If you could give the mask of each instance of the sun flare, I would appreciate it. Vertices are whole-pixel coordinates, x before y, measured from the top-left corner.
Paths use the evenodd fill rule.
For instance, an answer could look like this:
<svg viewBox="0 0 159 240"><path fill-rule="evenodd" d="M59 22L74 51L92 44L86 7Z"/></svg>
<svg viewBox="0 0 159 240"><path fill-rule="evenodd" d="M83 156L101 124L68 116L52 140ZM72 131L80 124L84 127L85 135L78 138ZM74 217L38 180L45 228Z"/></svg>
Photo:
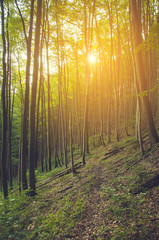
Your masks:
<svg viewBox="0 0 159 240"><path fill-rule="evenodd" d="M96 62L96 58L95 55L91 54L88 56L89 63L90 62L91 63L95 63Z"/></svg>

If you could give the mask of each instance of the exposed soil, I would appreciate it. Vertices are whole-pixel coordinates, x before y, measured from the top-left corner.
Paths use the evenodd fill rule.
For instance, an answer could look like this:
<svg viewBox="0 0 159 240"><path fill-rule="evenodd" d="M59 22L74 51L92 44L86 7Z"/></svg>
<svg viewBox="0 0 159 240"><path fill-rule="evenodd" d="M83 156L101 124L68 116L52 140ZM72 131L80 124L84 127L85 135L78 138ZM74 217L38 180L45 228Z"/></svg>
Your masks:
<svg viewBox="0 0 159 240"><path fill-rule="evenodd" d="M102 207L103 207L101 198L100 194L100 190L101 186L106 179L105 176L105 171L96 161L96 164L94 164L94 168L92 170L95 176L94 179L93 188L91 192L92 195L89 200L86 207L85 213L80 221L73 230L72 232L72 236L70 236L70 239L81 239L85 240L90 239L97 239L98 228L100 224L102 224L103 219L102 212Z"/></svg>

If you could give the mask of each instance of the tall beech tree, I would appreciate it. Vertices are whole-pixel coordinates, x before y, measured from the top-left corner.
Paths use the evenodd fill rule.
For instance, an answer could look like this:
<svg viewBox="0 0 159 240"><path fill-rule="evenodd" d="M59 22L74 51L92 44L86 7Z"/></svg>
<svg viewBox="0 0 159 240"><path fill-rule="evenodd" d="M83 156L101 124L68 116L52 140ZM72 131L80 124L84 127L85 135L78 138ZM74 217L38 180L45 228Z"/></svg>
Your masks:
<svg viewBox="0 0 159 240"><path fill-rule="evenodd" d="M7 123L8 119L7 108L7 80L6 61L6 47L5 28L5 22L4 9L4 5L3 0L1 0L1 25L2 33L3 51L3 73L2 92L2 109L3 113L2 124L2 176L3 190L4 198L7 198L8 196L8 192L7 175L7 171L6 167L7 161Z"/></svg>
<svg viewBox="0 0 159 240"><path fill-rule="evenodd" d="M46 14L45 9L45 1L43 1L42 21L42 29L40 45L40 68L39 85L38 94L37 105L37 109L36 126L36 144L35 149L36 147L35 166L36 170L38 166L38 156L40 156L41 169L42 173L44 170L43 161L44 153L43 155L44 150L44 146L43 141L44 141L43 134L43 100L44 76L43 70L44 70L43 64L44 58L43 56L45 32L44 33L45 23L45 18ZM40 153L39 155L38 142L38 133L39 133L41 137L40 146ZM41 131L39 131L40 125L40 102L41 104Z"/></svg>
<svg viewBox="0 0 159 240"><path fill-rule="evenodd" d="M10 11L9 7L9 3L8 2L7 13L6 31L7 41L7 82L8 88L7 86L8 92L8 98L7 102L8 114L8 149L8 167L9 165L8 173L9 177L10 189L12 189L13 182L12 179L12 157L11 150L12 144L11 140L12 128L12 118L13 114L14 96L14 92L13 95L13 105L11 102L11 97L12 99L11 93L12 83L11 78L12 74L11 67L11 54L10 41L9 24L9 15Z"/></svg>
<svg viewBox="0 0 159 240"><path fill-rule="evenodd" d="M47 69L47 90L48 88L47 95L48 99L47 104L47 146L48 160L49 172L51 169L51 111L50 104L51 98L50 83L50 79L49 56L49 42L50 30L50 26L48 16L49 5L48 0L46 2L46 21L47 33L45 37L46 39L46 53Z"/></svg>
<svg viewBox="0 0 159 240"><path fill-rule="evenodd" d="M36 139L35 138L35 127L36 105L36 101L37 85L38 77L39 59L39 55L40 35L40 30L41 20L42 4L42 0L38 0L37 9L36 27L35 32L35 40L34 57L34 61L33 78L32 85L31 98L30 117L30 147L29 166L29 186L31 190L30 191L30 195L33 196L36 194L35 191L35 158L36 154L35 143Z"/></svg>
<svg viewBox="0 0 159 240"><path fill-rule="evenodd" d="M89 149L88 134L88 118L89 102L89 98L90 76L89 62L88 61L89 56L89 52L90 34L90 29L88 26L88 19L87 6L87 2L88 1L84 0L84 34L85 52L85 75L86 85L85 100L84 115L83 132L83 165L85 165L85 154L88 153L89 153Z"/></svg>
<svg viewBox="0 0 159 240"><path fill-rule="evenodd" d="M114 53L113 48L113 22L112 5L112 1L110 5L108 0L107 2L107 6L109 15L109 20L111 40L110 42L112 43L110 43L111 49L110 54L109 58L110 56L110 70L109 81L108 79L109 83L109 91L108 95L107 112L107 133L108 143L110 143L111 139L111 125L110 123L112 102L112 98L111 98L110 94L112 94L112 86L111 82L113 81L113 57Z"/></svg>
<svg viewBox="0 0 159 240"><path fill-rule="evenodd" d="M29 114L29 99L30 81L30 77L31 57L31 49L32 39L33 25L34 5L34 0L31 0L30 19L29 31L29 35L27 36L26 28L24 20L20 9L18 5L17 0L15 0L16 5L18 9L21 19L23 27L23 30L27 47L27 54L26 73L25 90L24 109L23 117L22 130L22 145L21 164L21 169L20 167L21 175L22 187L23 189L27 189L27 182L26 173L27 167L28 147L28 138Z"/></svg>
<svg viewBox="0 0 159 240"><path fill-rule="evenodd" d="M147 86L145 70L143 60L142 53L141 49L140 51L135 52L135 62L136 70L137 80L139 84L139 88L141 93L141 98L144 108L147 121L148 131L151 144L152 145L155 143L159 142L159 138L156 130L152 113L151 105L149 99L149 97L143 92L147 91ZM130 14L131 12L132 20L132 27L133 41L135 49L142 43L142 29L140 11L140 1L133 0L129 0Z"/></svg>

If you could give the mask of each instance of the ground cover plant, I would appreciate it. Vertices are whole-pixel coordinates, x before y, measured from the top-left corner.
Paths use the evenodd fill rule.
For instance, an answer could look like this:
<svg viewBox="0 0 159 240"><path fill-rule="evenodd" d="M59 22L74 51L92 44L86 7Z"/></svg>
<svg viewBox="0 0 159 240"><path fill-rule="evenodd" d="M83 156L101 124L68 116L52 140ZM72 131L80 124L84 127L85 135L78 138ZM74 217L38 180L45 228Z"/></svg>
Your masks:
<svg viewBox="0 0 159 240"><path fill-rule="evenodd" d="M0 207L1 216L0 217L0 239L96 239L158 239L159 233L159 202L158 198L159 192L159 186L152 186L146 189L146 184L157 175L159 165L158 161L154 162L158 157L158 149L156 145L149 153L149 154L142 159L140 151L136 147L136 142L135 137L129 137L118 143L114 143L110 144L106 147L100 146L94 149L87 159L86 166L79 168L74 176L70 173L53 180L49 182L37 191L38 195L32 199L23 192L18 196L14 192L8 200L1 200ZM105 159L105 158L113 149L121 149L117 153Z"/></svg>

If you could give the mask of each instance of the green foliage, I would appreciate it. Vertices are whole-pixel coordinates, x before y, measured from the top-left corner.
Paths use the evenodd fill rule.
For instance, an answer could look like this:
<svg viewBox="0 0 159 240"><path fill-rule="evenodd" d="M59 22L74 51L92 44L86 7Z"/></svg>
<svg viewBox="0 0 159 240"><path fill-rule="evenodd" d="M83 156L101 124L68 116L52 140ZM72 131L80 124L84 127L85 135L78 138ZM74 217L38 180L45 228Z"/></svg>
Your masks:
<svg viewBox="0 0 159 240"><path fill-rule="evenodd" d="M154 50L159 48L159 24L155 24L151 27L150 32L147 38L144 42L140 44L136 50L136 52L141 51L139 50L146 49L147 51L152 50Z"/></svg>
<svg viewBox="0 0 159 240"><path fill-rule="evenodd" d="M12 123L12 136L11 140L12 144L12 160L14 165L18 164L19 156L19 151L20 135L20 129L21 123L20 110L17 108L15 108L14 111Z"/></svg>
<svg viewBox="0 0 159 240"><path fill-rule="evenodd" d="M158 86L159 85L155 85L152 89L148 90L145 90L139 93L138 96L140 97L149 96L151 92L152 93L153 93L157 90Z"/></svg>
<svg viewBox="0 0 159 240"><path fill-rule="evenodd" d="M43 220L42 227L43 230L40 239L50 239L54 237L55 235L60 234L68 234L70 231L75 225L79 220L82 213L84 212L86 204L86 200L82 198L78 197L75 202L72 198L71 200L69 196L65 196L62 201L61 203L61 207L57 212L53 212L48 215L46 219Z"/></svg>
<svg viewBox="0 0 159 240"><path fill-rule="evenodd" d="M89 138L89 143L92 147L92 148L101 146L101 136L99 135L95 135Z"/></svg>
<svg viewBox="0 0 159 240"><path fill-rule="evenodd" d="M101 195L103 199L107 199L108 201L108 206L106 207L106 211L107 217L108 219L111 223L107 229L104 230L107 231L112 232L111 236L111 240L118 239L145 239L146 236L149 231L150 215L150 214L149 210L145 207L148 202L146 198L145 193L141 193L137 195L132 195L129 191L129 189L121 184L120 184L117 189L110 187L103 188Z"/></svg>
<svg viewBox="0 0 159 240"><path fill-rule="evenodd" d="M135 184L135 185L139 183L140 184L144 183L145 182L153 176L153 175L145 171L142 166L138 166L135 170L134 174L132 176L133 180L134 178ZM131 180L132 182L132 179Z"/></svg>
<svg viewBox="0 0 159 240"><path fill-rule="evenodd" d="M29 198L26 198L26 196L24 192L23 192L21 196L14 195L13 198L8 199L0 202L0 239L14 239L18 240L19 239L23 239L26 235L26 233L25 228L27 223L29 223L29 218L27 206L29 204L30 200ZM25 218L25 222L24 220Z"/></svg>
<svg viewBox="0 0 159 240"><path fill-rule="evenodd" d="M35 171L36 175L36 179L37 183L39 183L49 178L54 176L55 175L59 173L65 169L65 166L61 167L63 168L59 167L58 167L54 169L53 169L49 172L42 173L41 170L42 169L39 169Z"/></svg>
<svg viewBox="0 0 159 240"><path fill-rule="evenodd" d="M123 149L121 148L125 148L129 146L131 147L129 148L134 148L135 146L135 150L137 146L136 146L138 143L135 137L133 136L131 137L129 137L125 138L119 142L117 142L113 144L112 143L111 149L115 148L115 147L119 148ZM134 124L134 123L135 122L131 123Z"/></svg>

